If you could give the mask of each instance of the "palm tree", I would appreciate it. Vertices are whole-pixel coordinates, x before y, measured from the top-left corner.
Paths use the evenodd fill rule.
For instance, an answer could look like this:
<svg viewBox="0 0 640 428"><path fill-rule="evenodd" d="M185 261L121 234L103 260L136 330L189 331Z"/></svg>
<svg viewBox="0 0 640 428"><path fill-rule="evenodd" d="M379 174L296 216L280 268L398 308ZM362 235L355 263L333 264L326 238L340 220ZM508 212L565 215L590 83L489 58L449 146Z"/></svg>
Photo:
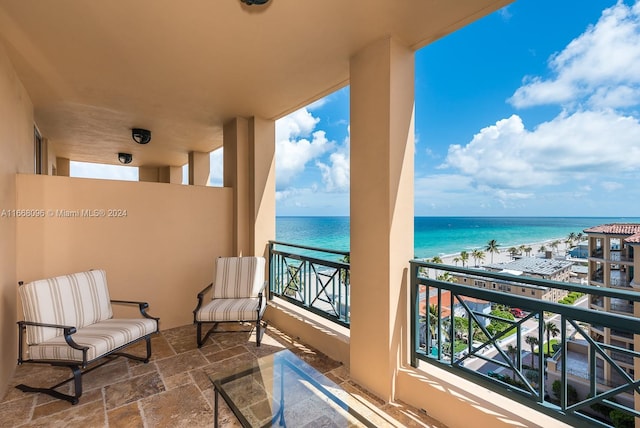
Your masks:
<svg viewBox="0 0 640 428"><path fill-rule="evenodd" d="M480 260L484 259L484 253L482 250L478 249L474 249L472 252L472 258L473 256L475 266L478 267L478 261L480 258Z"/></svg>
<svg viewBox="0 0 640 428"><path fill-rule="evenodd" d="M558 252L557 251L560 244L560 241L558 240L552 241L550 245L557 255Z"/></svg>
<svg viewBox="0 0 640 428"><path fill-rule="evenodd" d="M524 249L524 250L527 256L530 256L532 251L532 247L528 246Z"/></svg>
<svg viewBox="0 0 640 428"><path fill-rule="evenodd" d="M436 280L453 283L454 282L454 278L452 274L449 272L445 272L435 278L438 279Z"/></svg>
<svg viewBox="0 0 640 428"><path fill-rule="evenodd" d="M524 339L526 343L531 346L531 368L535 367L534 366L534 357L535 347L539 345L539 339L534 336L528 336Z"/></svg>
<svg viewBox="0 0 640 428"><path fill-rule="evenodd" d="M544 253L548 250L547 249L545 245L541 245L538 251L540 253Z"/></svg>
<svg viewBox="0 0 640 428"><path fill-rule="evenodd" d="M346 284L348 279L348 275L349 269L341 269L340 276L342 283ZM350 264L350 254L348 254L343 256L339 261L346 264Z"/></svg>
<svg viewBox="0 0 640 428"><path fill-rule="evenodd" d="M527 246L523 244L518 247L519 254L522 255L525 251L527 247L525 247Z"/></svg>
<svg viewBox="0 0 640 428"><path fill-rule="evenodd" d="M577 240L577 236L575 232L570 232L566 240L572 243Z"/></svg>
<svg viewBox="0 0 640 428"><path fill-rule="evenodd" d="M495 239L489 240L484 250L491 254L491 262L493 265L493 254L495 253L499 253L499 246L498 242Z"/></svg>
<svg viewBox="0 0 640 428"><path fill-rule="evenodd" d="M469 255L466 251L462 251L460 254L460 259L462 263L462 267L465 267L466 263L469 259Z"/></svg>
<svg viewBox="0 0 640 428"><path fill-rule="evenodd" d="M456 267L459 261L460 263L461 258L460 260L460 257L455 257L454 256L453 261L455 265Z"/></svg>
<svg viewBox="0 0 640 428"><path fill-rule="evenodd" d="M583 241L584 240L584 236L582 232L579 232L576 236L576 238L578 242L579 243Z"/></svg>
<svg viewBox="0 0 640 428"><path fill-rule="evenodd" d="M515 258L515 254L516 256L518 252L517 248L513 247L510 247L508 250L509 253L512 258Z"/></svg>
<svg viewBox="0 0 640 428"><path fill-rule="evenodd" d="M546 333L547 352L547 356L551 356L551 351L550 336L554 337L554 338L560 334L560 331L557 325L552 321L547 321L544 325L544 329Z"/></svg>
<svg viewBox="0 0 640 428"><path fill-rule="evenodd" d="M573 248L573 241L569 239L568 239L564 241L565 243L565 252L568 252L569 249Z"/></svg>
<svg viewBox="0 0 640 428"><path fill-rule="evenodd" d="M443 261L441 257L439 256L434 256L430 261L431 263L442 264L443 264ZM439 270L435 270L434 275L437 280L439 275Z"/></svg>
<svg viewBox="0 0 640 428"><path fill-rule="evenodd" d="M431 304L429 307L429 323L430 335L431 333L430 340L426 343L430 343L436 335L438 324L439 311L436 305Z"/></svg>

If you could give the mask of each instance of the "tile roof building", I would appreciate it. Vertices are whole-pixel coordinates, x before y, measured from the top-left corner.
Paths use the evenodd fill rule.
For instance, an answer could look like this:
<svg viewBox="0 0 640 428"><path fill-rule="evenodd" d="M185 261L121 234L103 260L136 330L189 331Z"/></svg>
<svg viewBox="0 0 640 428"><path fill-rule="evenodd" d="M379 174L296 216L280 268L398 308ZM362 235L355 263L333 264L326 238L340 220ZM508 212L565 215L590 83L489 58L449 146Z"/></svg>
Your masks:
<svg viewBox="0 0 640 428"><path fill-rule="evenodd" d="M640 284L634 280L634 272L640 268L639 260L635 256L636 245L640 245L640 224L624 223L614 223L595 226L584 230L588 237L589 248L588 259L588 275L589 285L595 287L615 288L627 291L640 291ZM635 335L609 328L596 325L591 325L590 330L590 336L596 341L628 350L640 349L640 335ZM593 310L609 312L634 317L640 316L640 304L629 300L592 294L589 300L589 307ZM634 359L621 352L611 352L611 356L621 368L633 376L634 370ZM602 375L606 383L616 374L611 365L598 356L602 361L603 371Z"/></svg>

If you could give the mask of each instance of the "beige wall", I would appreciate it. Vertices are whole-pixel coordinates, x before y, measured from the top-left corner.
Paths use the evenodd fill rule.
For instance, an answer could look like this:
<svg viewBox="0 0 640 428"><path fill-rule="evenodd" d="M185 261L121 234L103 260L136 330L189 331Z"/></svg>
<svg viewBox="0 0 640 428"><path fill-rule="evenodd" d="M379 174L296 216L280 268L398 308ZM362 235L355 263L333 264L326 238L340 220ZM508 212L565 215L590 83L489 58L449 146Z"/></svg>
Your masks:
<svg viewBox="0 0 640 428"><path fill-rule="evenodd" d="M26 218L18 220L17 276L20 280L27 281L96 268L104 268L107 274L111 298L149 301L150 313L161 318L161 330L191 323L197 292L213 280L213 260L218 256L232 254L231 229L231 189L165 184L28 175L19 175L17 181L18 207L43 209L45 218ZM60 210L67 210L71 213L82 210L106 210L107 217L64 217ZM109 210L121 210L122 217L109 217Z"/></svg>
<svg viewBox="0 0 640 428"><path fill-rule="evenodd" d="M499 428L530 427L548 428L557 427L567 428L570 426L552 417L539 412L527 406L508 399L499 394L428 363L422 363L422 369L414 369L410 367L401 368L398 375L398 398L403 401L420 409L426 409L429 415L450 427Z"/></svg>
<svg viewBox="0 0 640 428"><path fill-rule="evenodd" d="M15 177L16 172L33 172L34 167L33 118L33 107L28 95L16 75L4 51L0 44L0 147L2 151L0 158L0 211L7 210L4 216L0 216L0 384L0 397L4 394L9 379L15 369L17 354L16 348L17 340L16 313L15 303L17 294L16 255L16 219L6 215L16 208Z"/></svg>

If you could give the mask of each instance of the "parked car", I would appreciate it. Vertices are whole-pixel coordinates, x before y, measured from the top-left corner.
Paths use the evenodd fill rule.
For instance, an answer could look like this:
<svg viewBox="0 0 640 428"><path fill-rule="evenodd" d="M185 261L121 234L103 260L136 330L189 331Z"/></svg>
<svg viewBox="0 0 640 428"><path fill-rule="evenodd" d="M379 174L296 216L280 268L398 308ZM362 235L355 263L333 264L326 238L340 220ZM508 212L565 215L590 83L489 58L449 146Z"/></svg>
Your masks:
<svg viewBox="0 0 640 428"><path fill-rule="evenodd" d="M510 312L515 316L515 317L520 318L524 317L526 315L525 312L518 308L512 308Z"/></svg>

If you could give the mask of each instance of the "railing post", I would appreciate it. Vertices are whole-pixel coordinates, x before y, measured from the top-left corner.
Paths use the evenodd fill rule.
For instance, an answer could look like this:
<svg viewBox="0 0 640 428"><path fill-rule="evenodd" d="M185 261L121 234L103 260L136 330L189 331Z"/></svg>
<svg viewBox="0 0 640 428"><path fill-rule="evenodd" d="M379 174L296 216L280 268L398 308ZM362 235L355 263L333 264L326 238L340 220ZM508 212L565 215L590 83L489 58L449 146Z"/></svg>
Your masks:
<svg viewBox="0 0 640 428"><path fill-rule="evenodd" d="M418 317L419 311L419 293L417 289L417 278L418 268L415 263L410 262L410 341L410 362L411 366L416 367L418 366L418 362L416 354L416 344L419 343L419 321Z"/></svg>
<svg viewBox="0 0 640 428"><path fill-rule="evenodd" d="M568 403L568 389L567 366L567 355L566 330L566 322L565 318L561 314L561 331L562 349L561 360L562 364L561 379L561 407L563 411L567 409ZM552 346L548 343L548 349Z"/></svg>
<svg viewBox="0 0 640 428"><path fill-rule="evenodd" d="M274 258L273 250L274 244L270 241L268 246L269 250L269 285L268 298L269 300L273 300L273 296L274 276L275 278L274 272L275 266L274 268L274 263L273 256Z"/></svg>

